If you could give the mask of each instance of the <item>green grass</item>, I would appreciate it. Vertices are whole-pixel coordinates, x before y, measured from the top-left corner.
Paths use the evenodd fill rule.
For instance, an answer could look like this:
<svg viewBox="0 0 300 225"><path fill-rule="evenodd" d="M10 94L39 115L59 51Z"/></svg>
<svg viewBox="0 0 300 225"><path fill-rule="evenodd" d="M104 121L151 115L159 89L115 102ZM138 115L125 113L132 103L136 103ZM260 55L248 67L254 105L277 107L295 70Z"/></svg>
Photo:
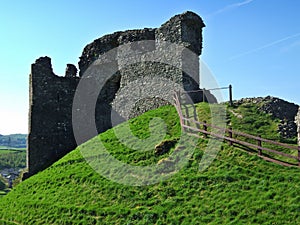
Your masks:
<svg viewBox="0 0 300 225"><path fill-rule="evenodd" d="M133 166L155 165L160 161L176 151L177 145L168 152L159 156L155 154L155 145L151 146L145 142L145 147L148 151L134 151L129 147L119 141L115 134L109 130L79 147L47 169L21 183L0 201L0 224L64 224L300 224L300 169L284 167L275 164L266 162L256 156L234 147L230 147L226 143L222 143L222 149L213 162L205 171L199 172L199 163L205 151L208 141L200 139L190 159L185 167L168 179L148 186L129 186L114 182L96 173L83 158L80 150L88 149L92 152L99 147L99 139L114 157L123 162ZM166 121L167 132L164 140L176 140L180 137L181 131L176 111L173 107L167 106L156 110L148 112L130 122L132 133L143 139L150 137L149 122L151 118L159 116ZM251 126L236 119L234 115L228 115L233 127L255 134ZM201 119L209 120L208 104L200 103L197 110L202 112ZM275 126L269 124L264 127L264 134L277 139ZM121 128L120 134L129 145L134 139ZM256 114L260 120L266 120L262 115ZM156 122L153 126L161 128Z"/></svg>
<svg viewBox="0 0 300 225"><path fill-rule="evenodd" d="M255 135L260 135L264 138L276 140L279 140L279 135L277 131L279 120L275 120L268 114L262 112L258 110L259 105L252 103L241 104L238 108L233 107L229 107L228 113L230 117L231 125L234 130L247 131L247 133ZM242 116L234 116L233 113L234 112Z"/></svg>
<svg viewBox="0 0 300 225"><path fill-rule="evenodd" d="M25 153L26 155L26 149L24 148L17 148L3 147L4 148L0 148L0 155L6 153Z"/></svg>
<svg viewBox="0 0 300 225"><path fill-rule="evenodd" d="M289 139L282 139L277 131L279 123L280 123L279 119L273 119L271 115L262 112L257 109L261 106L258 104L250 103L246 103L239 106L238 108L234 107L228 107L228 121L230 121L230 125L233 129L251 134L256 136L261 135L262 138L268 139L290 144L291 145L297 145L296 137ZM297 150L293 150L271 144L266 143L262 146L275 150L297 156ZM276 159L288 162L293 164L298 162L294 159L290 159L286 157L279 156L279 155L267 152L263 152L266 154ZM257 141L247 138L239 137L239 140L246 140L253 144L257 144Z"/></svg>

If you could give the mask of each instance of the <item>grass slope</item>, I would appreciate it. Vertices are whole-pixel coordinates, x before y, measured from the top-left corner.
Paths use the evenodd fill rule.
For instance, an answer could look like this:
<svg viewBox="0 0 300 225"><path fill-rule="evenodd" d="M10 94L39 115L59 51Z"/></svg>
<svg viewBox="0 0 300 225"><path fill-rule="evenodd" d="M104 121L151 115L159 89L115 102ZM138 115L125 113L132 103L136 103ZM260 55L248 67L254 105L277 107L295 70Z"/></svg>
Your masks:
<svg viewBox="0 0 300 225"><path fill-rule="evenodd" d="M201 173L198 169L200 161L208 141L200 139L196 149L189 162L185 167L169 179L149 186L128 186L116 183L101 176L92 169L83 158L78 148L57 162L53 166L21 183L6 196L0 199L0 223L5 224L166 224L300 224L300 180L298 168L289 168L266 162L255 156L234 147L230 147L224 143L220 152L209 168ZM113 132L110 130L87 142L84 146L92 149L97 147L97 142L100 138L105 146L117 159L132 165L141 165L154 164L163 158L167 157L169 153L157 157L154 151L139 152L133 151L119 143ZM151 118L159 116L166 121L168 130L165 139L174 140L180 136L180 127L175 108L167 106L147 113L131 121L132 132L141 138L145 138L150 136L148 124ZM209 117L209 107L202 102L197 109L203 117ZM265 132L276 136L276 129L272 126L265 126ZM231 112L228 119L233 124L239 122ZM268 119L263 114L260 119ZM251 124L249 130L254 129Z"/></svg>

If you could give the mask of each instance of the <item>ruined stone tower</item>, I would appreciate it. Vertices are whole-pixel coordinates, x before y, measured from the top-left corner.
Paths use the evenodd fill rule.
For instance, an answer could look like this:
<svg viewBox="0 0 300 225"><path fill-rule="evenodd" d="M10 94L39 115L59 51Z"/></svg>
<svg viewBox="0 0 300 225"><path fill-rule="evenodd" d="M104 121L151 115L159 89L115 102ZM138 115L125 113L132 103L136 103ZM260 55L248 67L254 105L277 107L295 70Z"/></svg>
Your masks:
<svg viewBox="0 0 300 225"><path fill-rule="evenodd" d="M140 41L152 41L146 52L154 51L162 47L160 43L167 42L174 43L182 46L192 51L194 55L189 56L189 60L183 61L183 56L188 53L184 51L180 52L176 59L180 62L180 68L175 68L169 65L160 64L156 64L145 62L138 64L132 64L126 67L121 68L121 64L131 59L126 52L116 52L117 63L120 68L105 84L98 97L95 109L95 120L99 134L112 126L110 119L110 113L112 109L111 102L118 96L118 92L129 83L141 77L150 77L156 74L178 83L182 83L185 90L195 90L199 89L199 58L202 48L202 28L205 26L201 18L193 12L187 12L175 16L158 28L154 29L131 30L122 32L118 32L101 37L85 47L79 62L79 76L77 76L77 68L69 63L64 77L55 75L52 69L51 59L47 57L42 57L38 59L32 64L30 78L30 101L28 147L27 152L27 162L28 172L25 176L25 178L30 176L46 168L72 150L80 143L76 142L74 137L72 121L72 105L74 96L77 86L81 79L85 79L84 74L87 70L100 56L117 47L128 43ZM138 115L148 110L168 103L163 100L153 96L141 101L137 101L130 117ZM161 89L166 93L172 91L162 86ZM139 54L141 58L146 54L143 49ZM194 100L202 99L202 96L193 96ZM188 74L183 71L190 71Z"/></svg>

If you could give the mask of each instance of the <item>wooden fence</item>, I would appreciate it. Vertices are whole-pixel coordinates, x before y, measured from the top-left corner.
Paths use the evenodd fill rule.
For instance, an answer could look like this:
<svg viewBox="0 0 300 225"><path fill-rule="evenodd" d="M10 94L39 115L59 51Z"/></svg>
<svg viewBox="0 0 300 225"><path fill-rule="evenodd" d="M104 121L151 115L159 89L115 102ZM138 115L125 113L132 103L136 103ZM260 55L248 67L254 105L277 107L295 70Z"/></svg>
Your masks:
<svg viewBox="0 0 300 225"><path fill-rule="evenodd" d="M181 110L187 106L183 107L181 101L182 101L181 96L182 93L176 92L174 95L175 106L177 110L179 117L181 126L183 130L188 132L190 135L194 135L201 138L200 133L205 137L209 136L227 141L230 146L235 145L246 147L250 150L256 150L259 157L260 157L268 161L274 162L286 166L293 166L298 165L300 168L300 146L295 146L270 140L257 136L237 131L232 130L232 128L223 128L209 124L205 121L201 122L198 120L195 108L193 106L193 114L191 117L187 111L185 116ZM295 151L295 154L289 154L279 150L274 149L275 146ZM284 159L277 159L270 155L271 152L275 156L277 155ZM285 160L285 158L293 159L296 163L290 162ZM196 126L192 126L189 124L195 124Z"/></svg>

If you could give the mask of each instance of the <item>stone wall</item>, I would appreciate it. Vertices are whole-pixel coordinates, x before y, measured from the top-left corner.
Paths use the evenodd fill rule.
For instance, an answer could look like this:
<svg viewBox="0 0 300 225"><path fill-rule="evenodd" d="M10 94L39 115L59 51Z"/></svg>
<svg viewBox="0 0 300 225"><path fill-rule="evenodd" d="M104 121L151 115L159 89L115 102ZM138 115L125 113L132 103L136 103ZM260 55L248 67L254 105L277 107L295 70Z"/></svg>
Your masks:
<svg viewBox="0 0 300 225"><path fill-rule="evenodd" d="M65 77L60 77L54 74L51 63L51 59L47 57L41 57L32 65L30 79L30 98L29 129L27 159L28 172L25 178L30 176L46 168L77 146L74 136L72 122L72 105L75 92L81 79L90 79L85 75L104 54L109 53L118 70L107 80L98 97L95 108L95 120L98 132L102 132L112 127L111 114L112 110L128 112L121 116L126 119L139 115L147 110L171 103L167 99L158 97L149 86L150 81L156 78L164 78L183 86L184 90L199 90L199 58L202 48L202 29L205 25L199 16L191 12L187 12L173 17L159 28L153 29L130 30L106 35L94 41L85 47L79 61L79 78L77 74L77 67L68 63ZM163 63L155 63L141 60L151 54L177 62L176 66ZM166 53L165 49L170 47L166 41L189 49L193 52L185 50ZM160 96L170 95L173 86L162 84L158 89ZM147 92L147 98L136 100L133 94L139 91ZM126 109L129 97L135 104L132 108ZM201 101L203 97L199 94L191 97L196 101ZM147 41L147 45L142 46L136 41ZM135 83L142 79L146 84ZM130 63L136 59L139 63ZM100 80L102 75L98 70ZM134 91L127 87L131 85ZM87 136L84 140L92 137ZM134 44L125 45L134 42Z"/></svg>

